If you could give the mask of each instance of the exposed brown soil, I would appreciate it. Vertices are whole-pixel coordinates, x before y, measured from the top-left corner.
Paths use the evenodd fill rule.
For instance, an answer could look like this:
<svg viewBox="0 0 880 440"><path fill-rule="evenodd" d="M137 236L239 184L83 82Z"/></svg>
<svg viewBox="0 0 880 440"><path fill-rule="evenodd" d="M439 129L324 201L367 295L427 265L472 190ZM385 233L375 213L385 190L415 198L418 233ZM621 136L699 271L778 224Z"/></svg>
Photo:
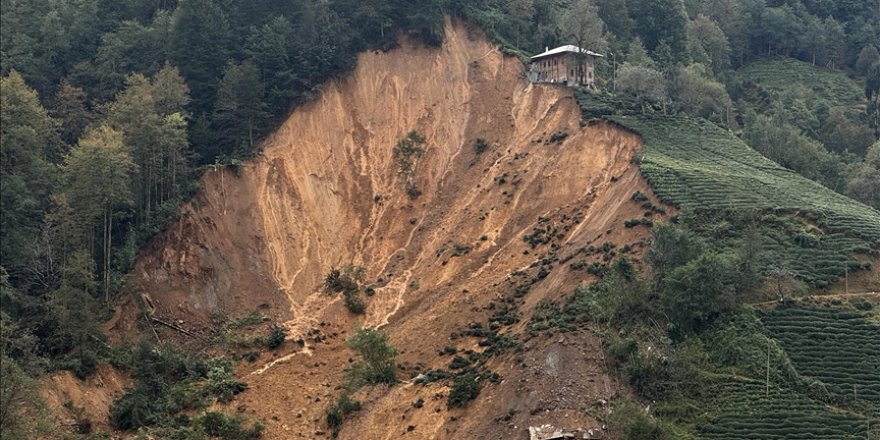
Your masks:
<svg viewBox="0 0 880 440"><path fill-rule="evenodd" d="M265 144L260 154L237 169L206 172L199 195L182 210L181 217L142 252L134 270L145 303L155 316L193 332L205 332L219 317L237 317L257 308L286 326L293 340L303 338L305 347L289 342L276 353L263 353L257 363L237 367L250 387L225 409L267 421L266 439L317 438L330 436L322 418L353 355L343 341L358 326L381 327L400 350L401 378L408 379L427 370L446 367L450 357L437 354L446 346L479 349L474 338L451 339L449 335L487 317L486 305L516 287L510 273L525 269L542 256L578 254L566 264L558 263L519 302L520 322L507 331L521 332L539 300L566 298L578 283L591 279L586 271L570 269L571 261L601 262L604 254L580 251L612 242L618 254L627 244L632 254L641 256L650 230L647 226L623 227L626 220L643 218L645 209L630 199L634 191L651 192L631 160L642 143L636 135L604 122L581 127L579 109L568 88L527 83L520 61L504 56L477 30L448 22L443 47L429 48L405 41L395 51L363 53L353 74L328 83L314 101L300 107ZM598 428L601 400L610 398L618 389L604 367L599 341L587 331L563 336L534 338L525 343L522 351L491 359L489 366L503 376L501 384L489 384L467 409L446 410L446 386L405 384L362 391L363 409L347 421L339 438L527 438L527 426L548 423L567 428ZM375 291L362 318L347 313L339 297L321 294L322 280L330 269L348 264L362 265ZM420 196L411 200L394 164L392 148L412 129L425 136L429 145L414 169ZM550 224L556 229L551 242L533 247L522 238L538 226ZM135 302L120 309L110 331L122 336L130 330ZM474 150L476 138L486 139L490 147L480 155ZM426 403L420 410L410 405L421 396ZM551 142L554 133L566 133L563 140ZM309 338L318 330L326 339Z"/></svg>
<svg viewBox="0 0 880 440"><path fill-rule="evenodd" d="M83 422L89 422L91 431L110 431L112 428L109 421L109 408L113 401L122 395L125 388L130 386L130 379L108 364L101 364L94 373L85 380L81 380L68 371L62 371L55 373L43 380L41 387L41 394L57 424L70 430L76 429L76 424Z"/></svg>

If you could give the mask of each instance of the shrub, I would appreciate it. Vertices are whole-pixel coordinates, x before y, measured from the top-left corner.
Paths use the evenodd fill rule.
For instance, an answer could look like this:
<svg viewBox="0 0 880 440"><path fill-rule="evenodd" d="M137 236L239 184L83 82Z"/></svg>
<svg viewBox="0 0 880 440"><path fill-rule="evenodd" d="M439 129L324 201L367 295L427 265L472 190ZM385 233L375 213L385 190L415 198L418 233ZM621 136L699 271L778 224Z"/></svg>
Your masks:
<svg viewBox="0 0 880 440"><path fill-rule="evenodd" d="M208 398L215 395L220 402L228 402L238 393L247 388L245 383L234 380L230 362L220 359L208 359L188 355L169 345L155 347L143 343L133 354L133 374L135 386L110 405L110 421L118 430L130 430L145 427L152 429L173 429L175 434L163 435L159 437L185 438L179 436L191 432L199 432L200 425L213 436L225 439L243 439L256 438L263 429L258 423L251 429L241 428L242 418L229 418L221 414L208 414L191 423L189 418L183 414L213 403ZM208 422L203 426L202 421Z"/></svg>
<svg viewBox="0 0 880 440"><path fill-rule="evenodd" d="M609 424L613 432L617 434L619 438L630 440L661 440L673 438L670 428L649 414L636 403L629 400L622 400L615 402L614 409L609 420Z"/></svg>
<svg viewBox="0 0 880 440"><path fill-rule="evenodd" d="M205 388L206 393L210 395L216 396L217 400L222 403L227 403L232 400L234 396L246 390L247 384L232 378L232 373L231 369L219 367L215 367L208 373L207 377L209 381Z"/></svg>
<svg viewBox="0 0 880 440"><path fill-rule="evenodd" d="M359 328L347 342L348 346L360 354L363 359L355 363L349 373L351 382L356 385L363 384L377 384L381 383L390 384L396 383L397 380L395 376L397 350L388 343L387 336L369 328Z"/></svg>
<svg viewBox="0 0 880 440"><path fill-rule="evenodd" d="M223 413L209 411L197 420L197 424L203 427L207 435L220 438L224 440L247 440L260 438L264 428L261 422L256 422L250 429L243 427L244 418L237 416L229 416Z"/></svg>
<svg viewBox="0 0 880 440"><path fill-rule="evenodd" d="M122 397L113 402L109 409L110 421L118 430L129 430L154 424L158 421L156 416L158 412L155 399L146 389L138 387L125 393Z"/></svg>
<svg viewBox="0 0 880 440"><path fill-rule="evenodd" d="M549 139L549 143L553 144L554 143L560 143L570 135L566 132L562 131L557 131L552 134Z"/></svg>
<svg viewBox="0 0 880 440"><path fill-rule="evenodd" d="M650 248L646 256L646 260L652 268L656 280L662 280L668 272L675 268L685 264L699 256L704 246L702 242L697 236L687 229L677 225L661 223L653 226Z"/></svg>
<svg viewBox="0 0 880 440"><path fill-rule="evenodd" d="M466 359L456 355L452 360L448 366L448 368L452 370L461 369L470 366L470 361Z"/></svg>
<svg viewBox="0 0 880 440"><path fill-rule="evenodd" d="M347 394L342 394L334 404L326 409L326 420L329 428L330 428L332 438L336 438L346 417L351 413L361 409L361 403L350 398Z"/></svg>
<svg viewBox="0 0 880 440"><path fill-rule="evenodd" d="M338 292L342 291L344 287L341 280L342 275L339 269L333 267L330 271L326 276L324 281L325 291L329 293Z"/></svg>
<svg viewBox="0 0 880 440"><path fill-rule="evenodd" d="M649 201L649 199L645 194L640 191L636 191L631 195L631 200L637 202L644 202Z"/></svg>
<svg viewBox="0 0 880 440"><path fill-rule="evenodd" d="M353 291L344 293L344 304L347 310L355 315L359 315L365 313L366 306L360 294L359 290L355 290Z"/></svg>
<svg viewBox="0 0 880 440"><path fill-rule="evenodd" d="M734 290L734 270L727 261L715 254L707 254L670 272L661 299L665 311L674 327L674 333L680 335L687 332L697 332L704 328L719 316L732 312L737 306Z"/></svg>
<svg viewBox="0 0 880 440"><path fill-rule="evenodd" d="M398 168L398 174L404 178L406 183L406 190L411 199L417 198L421 193L416 186L414 182L415 166L415 160L423 154L425 150L426 138L415 131L410 131L407 135L397 143L393 150L393 156Z"/></svg>
<svg viewBox="0 0 880 440"><path fill-rule="evenodd" d="M365 275L365 269L361 266L357 266L349 264L341 271L333 267L325 278L324 285L325 292L329 293L342 292L344 297L344 304L351 313L358 314L364 314L366 306L360 294L360 284L364 283ZM371 287L367 288L368 295L372 295L375 290Z"/></svg>
<svg viewBox="0 0 880 440"><path fill-rule="evenodd" d="M635 340L628 338L611 337L603 343L604 346L605 354L612 367L618 368L635 359L635 357L638 353L638 346Z"/></svg>
<svg viewBox="0 0 880 440"><path fill-rule="evenodd" d="M479 155L486 151L488 148L488 144L485 139L481 138L477 138L475 142L475 151L477 155Z"/></svg>
<svg viewBox="0 0 880 440"><path fill-rule="evenodd" d="M89 349L81 349L76 352L58 359L53 364L60 369L70 370L77 377L82 380L86 379L90 375L97 370L98 358L96 353Z"/></svg>
<svg viewBox="0 0 880 440"><path fill-rule="evenodd" d="M463 407L478 396L482 388L483 378L473 371L469 371L462 374L456 375L452 384L447 404L449 408Z"/></svg>
<svg viewBox="0 0 880 440"><path fill-rule="evenodd" d="M267 335L266 344L267 348L271 349L275 349L281 346L284 342L286 338L286 331L282 326L274 325L271 329L268 336Z"/></svg>

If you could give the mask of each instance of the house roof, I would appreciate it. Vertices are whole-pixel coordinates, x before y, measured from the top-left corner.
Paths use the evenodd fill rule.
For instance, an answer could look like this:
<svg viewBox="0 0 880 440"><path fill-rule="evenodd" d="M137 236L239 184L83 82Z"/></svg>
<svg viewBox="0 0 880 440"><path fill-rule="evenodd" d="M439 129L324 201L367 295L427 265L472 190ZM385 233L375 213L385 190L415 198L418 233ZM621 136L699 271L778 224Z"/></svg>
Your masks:
<svg viewBox="0 0 880 440"><path fill-rule="evenodd" d="M548 50L540 54L531 57L532 60L555 55L566 53L582 53L593 56L599 57L603 57L603 55L589 50L583 49L573 45L565 45L552 49Z"/></svg>

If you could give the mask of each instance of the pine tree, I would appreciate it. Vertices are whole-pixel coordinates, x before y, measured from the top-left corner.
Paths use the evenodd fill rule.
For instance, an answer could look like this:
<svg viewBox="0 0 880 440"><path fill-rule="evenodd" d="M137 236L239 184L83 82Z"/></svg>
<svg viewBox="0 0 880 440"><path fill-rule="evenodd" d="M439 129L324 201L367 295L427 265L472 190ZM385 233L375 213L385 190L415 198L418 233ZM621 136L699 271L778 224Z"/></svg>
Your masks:
<svg viewBox="0 0 880 440"><path fill-rule="evenodd" d="M245 62L239 65L231 64L227 66L217 94L215 109L214 120L228 142L224 149L228 154L237 150L236 157L250 151L253 146L255 138L268 118L266 107L263 97L263 87L257 67L252 62Z"/></svg>
<svg viewBox="0 0 880 440"><path fill-rule="evenodd" d="M208 111L216 90L217 83L228 57L230 38L229 24L221 8L213 0L180 0L172 18L171 41L170 55L173 62L187 80L193 99L193 107L196 112Z"/></svg>

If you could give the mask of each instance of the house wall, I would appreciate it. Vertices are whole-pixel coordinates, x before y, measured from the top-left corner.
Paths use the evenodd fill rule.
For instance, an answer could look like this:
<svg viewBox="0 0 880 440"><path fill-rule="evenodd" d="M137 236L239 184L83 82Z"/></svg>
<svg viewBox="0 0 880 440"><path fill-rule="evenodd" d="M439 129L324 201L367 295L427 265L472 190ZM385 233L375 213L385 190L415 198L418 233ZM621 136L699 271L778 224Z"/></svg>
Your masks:
<svg viewBox="0 0 880 440"><path fill-rule="evenodd" d="M539 82L562 83L571 86L579 85L582 86L593 87L595 82L594 63L594 58L588 55L584 61L583 72L579 72L577 58L575 54L561 54L554 56L546 57L533 62L530 67L529 79L534 82Z"/></svg>

